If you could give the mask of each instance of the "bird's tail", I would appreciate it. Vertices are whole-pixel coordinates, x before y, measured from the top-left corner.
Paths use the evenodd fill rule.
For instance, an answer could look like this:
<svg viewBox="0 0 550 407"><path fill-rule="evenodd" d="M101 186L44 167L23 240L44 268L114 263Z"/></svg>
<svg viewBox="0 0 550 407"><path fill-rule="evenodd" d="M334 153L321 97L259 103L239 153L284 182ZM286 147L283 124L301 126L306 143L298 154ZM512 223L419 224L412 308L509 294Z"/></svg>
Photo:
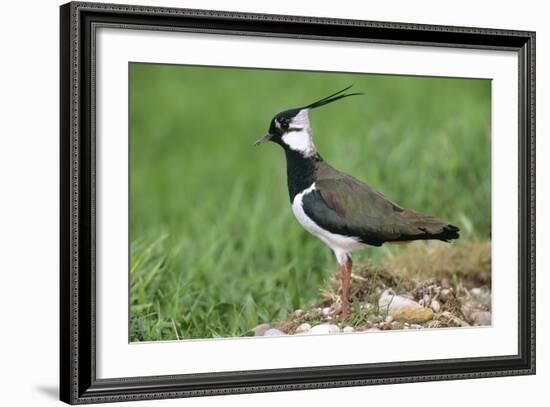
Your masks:
<svg viewBox="0 0 550 407"><path fill-rule="evenodd" d="M448 241L457 239L460 237L459 233L460 229L446 221L440 219L429 215L417 215L412 222L418 229L421 233L419 239L434 239L448 242Z"/></svg>

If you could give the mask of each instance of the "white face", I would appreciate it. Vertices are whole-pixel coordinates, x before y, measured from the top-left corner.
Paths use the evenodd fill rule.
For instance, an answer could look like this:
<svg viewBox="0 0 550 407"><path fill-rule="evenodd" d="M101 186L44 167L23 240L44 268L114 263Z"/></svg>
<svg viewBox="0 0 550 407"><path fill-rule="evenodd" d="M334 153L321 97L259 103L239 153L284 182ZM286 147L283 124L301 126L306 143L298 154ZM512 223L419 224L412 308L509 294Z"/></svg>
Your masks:
<svg viewBox="0 0 550 407"><path fill-rule="evenodd" d="M294 129L287 132L282 135L282 141L291 149L300 152L304 157L308 157L314 154L316 150L312 140L312 135L308 113L308 109L303 109L292 119L289 125L289 129Z"/></svg>

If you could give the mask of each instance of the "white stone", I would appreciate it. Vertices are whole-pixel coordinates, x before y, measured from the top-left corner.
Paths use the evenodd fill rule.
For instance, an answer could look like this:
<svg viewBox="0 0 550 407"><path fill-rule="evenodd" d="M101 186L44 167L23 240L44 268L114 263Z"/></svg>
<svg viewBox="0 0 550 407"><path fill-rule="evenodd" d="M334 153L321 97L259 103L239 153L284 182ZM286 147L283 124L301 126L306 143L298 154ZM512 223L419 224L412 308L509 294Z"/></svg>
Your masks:
<svg viewBox="0 0 550 407"><path fill-rule="evenodd" d="M287 334L275 328L270 328L272 329L268 329L264 334L264 336L283 336L287 335Z"/></svg>
<svg viewBox="0 0 550 407"><path fill-rule="evenodd" d="M442 302L446 302L449 298L451 294L451 293L450 289L445 288L441 290L439 297Z"/></svg>
<svg viewBox="0 0 550 407"><path fill-rule="evenodd" d="M475 296L479 297L483 295L485 291L480 288L473 288L470 290L470 294L473 296Z"/></svg>
<svg viewBox="0 0 550 407"><path fill-rule="evenodd" d="M265 332L270 329L270 325L266 323L256 326L253 330L254 334L254 336L264 336Z"/></svg>
<svg viewBox="0 0 550 407"><path fill-rule="evenodd" d="M476 311L471 314L470 317L471 318L474 325L480 326L484 326L491 325L491 312L487 311Z"/></svg>
<svg viewBox="0 0 550 407"><path fill-rule="evenodd" d="M418 303L410 299L395 294L393 290L387 288L381 295L379 299L379 307L382 313L387 310L388 314L392 315L399 309L406 306L421 307Z"/></svg>
<svg viewBox="0 0 550 407"><path fill-rule="evenodd" d="M367 317L367 322L369 322L371 324L375 324L379 322L380 322L381 318L378 316L372 314Z"/></svg>
<svg viewBox="0 0 550 407"><path fill-rule="evenodd" d="M326 307L322 309L322 313L324 316L328 316L329 315L331 310L330 307Z"/></svg>
<svg viewBox="0 0 550 407"><path fill-rule="evenodd" d="M333 324L321 324L313 327L310 332L312 334L326 334L339 333L341 329L337 326Z"/></svg>
<svg viewBox="0 0 550 407"><path fill-rule="evenodd" d="M312 327L311 326L309 323L303 323L297 327L295 331L296 334L309 333Z"/></svg>
<svg viewBox="0 0 550 407"><path fill-rule="evenodd" d="M475 298L478 302L487 303L485 302L490 302L490 291L484 288L474 288L470 290L470 295Z"/></svg>
<svg viewBox="0 0 550 407"><path fill-rule="evenodd" d="M432 300L430 306L435 313L438 313L440 311L441 307L440 303L436 300L434 300L436 299Z"/></svg>
<svg viewBox="0 0 550 407"><path fill-rule="evenodd" d="M350 326L346 326L343 328L343 332L346 333L354 332L356 330L352 327Z"/></svg>
<svg viewBox="0 0 550 407"><path fill-rule="evenodd" d="M294 311L294 315L295 317L299 317L303 315L304 313L305 312L301 309L298 309Z"/></svg>

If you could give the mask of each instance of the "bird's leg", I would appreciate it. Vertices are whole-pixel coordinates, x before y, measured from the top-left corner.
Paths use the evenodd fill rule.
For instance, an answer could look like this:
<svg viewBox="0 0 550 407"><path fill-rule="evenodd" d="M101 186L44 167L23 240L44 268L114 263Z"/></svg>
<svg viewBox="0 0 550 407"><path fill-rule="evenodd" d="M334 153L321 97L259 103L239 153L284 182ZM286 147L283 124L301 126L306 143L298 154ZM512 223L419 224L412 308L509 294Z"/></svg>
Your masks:
<svg viewBox="0 0 550 407"><path fill-rule="evenodd" d="M340 277L342 281L342 316L344 319L348 316L349 310L349 292L350 284L352 269L352 261L350 256L348 256L345 262L340 265Z"/></svg>

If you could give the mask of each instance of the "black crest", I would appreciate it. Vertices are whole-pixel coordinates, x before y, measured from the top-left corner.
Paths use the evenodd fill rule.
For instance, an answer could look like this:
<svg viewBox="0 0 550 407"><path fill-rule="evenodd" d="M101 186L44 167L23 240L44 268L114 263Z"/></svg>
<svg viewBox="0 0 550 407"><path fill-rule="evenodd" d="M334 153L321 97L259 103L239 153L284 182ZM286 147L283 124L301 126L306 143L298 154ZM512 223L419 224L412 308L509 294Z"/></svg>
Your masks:
<svg viewBox="0 0 550 407"><path fill-rule="evenodd" d="M351 85L343 89L305 106L286 110L278 113L271 121L269 129L267 134L261 138L257 140L255 144L257 145L269 140L280 144L280 138L285 132L300 130L299 128L291 126L292 119L301 111L305 109L314 109L350 96L363 95L363 93L356 92L354 93L344 93L354 85Z"/></svg>
<svg viewBox="0 0 550 407"><path fill-rule="evenodd" d="M314 102L302 107L295 108L284 111L277 114L273 119L271 126L270 131L277 132L276 125L276 121L280 127L279 132L287 131L290 122L301 110L306 109L312 109L323 106L325 105L350 96L363 95L363 93L344 93L354 85L351 85L339 91Z"/></svg>
<svg viewBox="0 0 550 407"><path fill-rule="evenodd" d="M358 95L363 95L363 93L358 92L354 93L350 93L346 94L344 92L351 88L354 85L351 85L335 93L325 97L321 99L306 106L297 109L298 111L304 109L313 109L336 101L346 97Z"/></svg>

